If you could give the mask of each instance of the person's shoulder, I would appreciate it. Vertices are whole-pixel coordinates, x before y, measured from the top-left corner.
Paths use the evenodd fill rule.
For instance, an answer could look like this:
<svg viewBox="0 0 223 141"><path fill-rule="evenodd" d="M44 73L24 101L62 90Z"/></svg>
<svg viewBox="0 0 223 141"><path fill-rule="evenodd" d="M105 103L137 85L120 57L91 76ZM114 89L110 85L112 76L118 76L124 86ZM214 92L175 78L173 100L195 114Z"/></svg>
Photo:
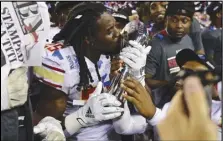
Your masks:
<svg viewBox="0 0 223 141"><path fill-rule="evenodd" d="M47 43L44 48L44 53L43 57L46 58L55 60L59 62L64 60L65 56L70 54L73 55L75 54L74 50L72 46L68 46L64 45L62 41L58 42L50 43Z"/></svg>
<svg viewBox="0 0 223 141"><path fill-rule="evenodd" d="M62 43L64 42L56 42L54 43L46 44L44 48L43 61L42 63L53 65L57 66L64 70L70 70L79 69L79 67L77 57L73 47L71 46L67 46Z"/></svg>
<svg viewBox="0 0 223 141"><path fill-rule="evenodd" d="M202 36L204 38L217 38L222 35L222 29L218 29L214 30L211 28L207 28L203 31Z"/></svg>

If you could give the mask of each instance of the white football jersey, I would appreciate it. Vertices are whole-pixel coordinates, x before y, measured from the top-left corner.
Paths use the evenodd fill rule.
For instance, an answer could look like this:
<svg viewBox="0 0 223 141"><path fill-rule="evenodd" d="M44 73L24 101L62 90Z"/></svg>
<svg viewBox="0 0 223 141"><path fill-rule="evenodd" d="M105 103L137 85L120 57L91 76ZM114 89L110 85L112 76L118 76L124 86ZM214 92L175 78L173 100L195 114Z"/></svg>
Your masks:
<svg viewBox="0 0 223 141"><path fill-rule="evenodd" d="M45 47L45 55L41 58L43 58L42 67L34 67L34 74L40 81L66 93L68 96L67 106L65 111L64 116L68 115L73 112L74 112L80 108L88 98L89 96L94 90L99 82L95 66L89 59L85 57L85 60L94 82L89 84L93 87L87 90L87 94L83 94L83 92L76 90L80 80L79 74L80 70L79 65L76 54L72 46L66 47L63 48L63 44L60 42L53 44L47 44ZM79 132L73 136L79 140L106 140L109 133L112 129L112 121L106 121L106 122L90 127L80 129ZM110 86L109 85L110 61L110 59L102 55L99 60L97 64L99 71L104 87Z"/></svg>

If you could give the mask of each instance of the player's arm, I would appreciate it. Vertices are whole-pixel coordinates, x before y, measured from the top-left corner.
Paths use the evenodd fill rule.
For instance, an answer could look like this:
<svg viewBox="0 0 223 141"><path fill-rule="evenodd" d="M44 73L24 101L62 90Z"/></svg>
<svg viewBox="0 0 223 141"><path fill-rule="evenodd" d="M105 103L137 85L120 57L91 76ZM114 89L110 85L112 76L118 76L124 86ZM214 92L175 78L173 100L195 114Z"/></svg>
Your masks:
<svg viewBox="0 0 223 141"><path fill-rule="evenodd" d="M131 114L128 106L127 102L125 102L124 107L124 114L120 117L113 120L113 126L116 132L116 133L124 135L139 134L145 132L147 125L148 125L145 118L141 115L137 113L135 114Z"/></svg>

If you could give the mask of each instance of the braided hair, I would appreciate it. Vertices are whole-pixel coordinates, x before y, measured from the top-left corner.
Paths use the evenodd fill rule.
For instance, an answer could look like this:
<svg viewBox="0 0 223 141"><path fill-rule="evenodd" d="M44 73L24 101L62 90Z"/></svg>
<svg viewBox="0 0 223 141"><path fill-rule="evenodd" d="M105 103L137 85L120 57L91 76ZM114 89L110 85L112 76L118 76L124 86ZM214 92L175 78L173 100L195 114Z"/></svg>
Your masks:
<svg viewBox="0 0 223 141"><path fill-rule="evenodd" d="M103 4L97 3L87 2L83 2L73 7L68 16L68 18L67 22L62 29L58 34L54 36L53 40L54 42L62 40L64 40L64 46L71 45L74 49L75 50L80 68L79 76L80 74L80 81L77 90L81 91L83 87L84 93L86 93L86 91L89 86L89 79L91 83L92 81L93 83L93 79L85 61L84 54L84 49L82 46L87 36L88 38L91 46L93 42L92 38L96 36L96 32L98 28L97 23L97 19L99 19L100 15L107 10L106 9ZM95 63L95 66L99 81L101 80L97 65Z"/></svg>

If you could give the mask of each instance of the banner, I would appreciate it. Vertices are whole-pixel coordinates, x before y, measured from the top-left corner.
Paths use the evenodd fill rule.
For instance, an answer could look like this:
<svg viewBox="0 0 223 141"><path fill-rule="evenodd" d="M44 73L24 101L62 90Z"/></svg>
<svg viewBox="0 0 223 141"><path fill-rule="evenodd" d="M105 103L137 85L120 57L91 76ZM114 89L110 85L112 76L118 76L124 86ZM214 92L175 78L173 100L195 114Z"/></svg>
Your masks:
<svg viewBox="0 0 223 141"><path fill-rule="evenodd" d="M50 28L50 20L48 12L48 8L45 2L33 2L30 1L26 2L1 2L1 97L7 98L7 91L3 89L5 86L10 70L18 68L22 66L37 66L41 65L42 61L42 55L47 36L49 32ZM2 98L1 101L2 103Z"/></svg>

